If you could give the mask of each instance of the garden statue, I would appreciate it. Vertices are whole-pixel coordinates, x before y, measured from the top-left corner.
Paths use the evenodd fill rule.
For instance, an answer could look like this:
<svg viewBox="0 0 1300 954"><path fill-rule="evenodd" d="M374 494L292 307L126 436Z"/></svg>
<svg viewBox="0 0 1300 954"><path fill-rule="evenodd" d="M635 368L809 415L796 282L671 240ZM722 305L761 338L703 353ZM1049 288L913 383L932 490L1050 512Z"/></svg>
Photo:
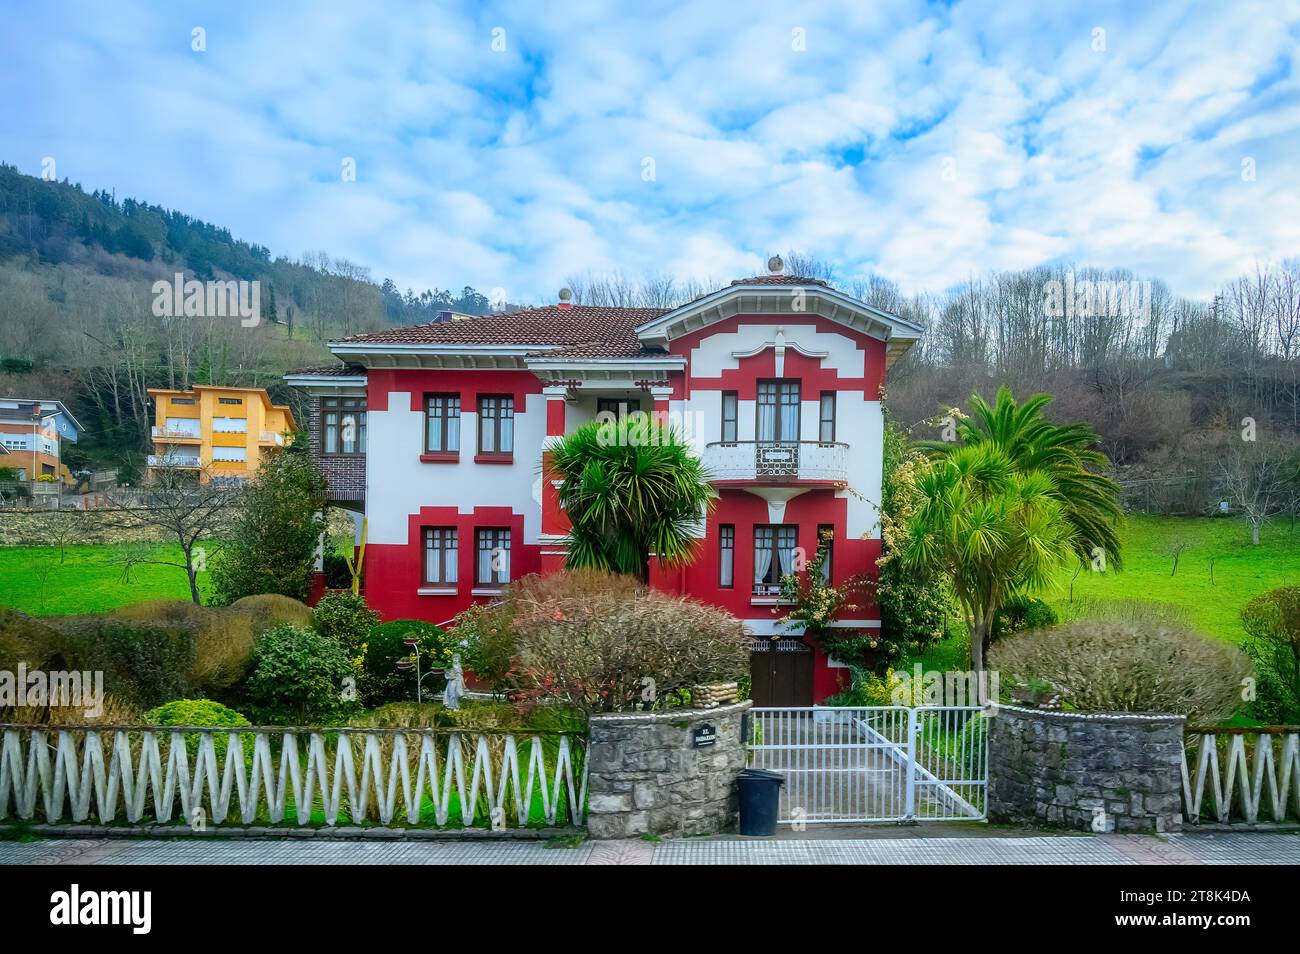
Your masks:
<svg viewBox="0 0 1300 954"><path fill-rule="evenodd" d="M465 685L460 656L458 653L453 655L451 666L447 674L443 698L444 706L449 709L458 710L460 706L460 701L465 691Z"/></svg>

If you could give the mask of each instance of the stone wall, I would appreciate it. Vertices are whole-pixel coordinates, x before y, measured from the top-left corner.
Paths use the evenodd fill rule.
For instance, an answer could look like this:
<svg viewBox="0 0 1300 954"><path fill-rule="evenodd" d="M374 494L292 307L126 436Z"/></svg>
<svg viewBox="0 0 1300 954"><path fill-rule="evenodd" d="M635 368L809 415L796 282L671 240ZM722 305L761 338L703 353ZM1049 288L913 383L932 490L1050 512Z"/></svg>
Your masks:
<svg viewBox="0 0 1300 954"><path fill-rule="evenodd" d="M718 833L733 826L737 810L736 777L746 765L746 751L742 725L749 701L713 709L677 710L659 713L598 715L591 718L588 756L589 786L588 830L593 838L624 838L647 833L693 835ZM698 748L693 744L696 731L708 725L716 731L716 743Z"/></svg>
<svg viewBox="0 0 1300 954"><path fill-rule="evenodd" d="M1092 831L1161 832L1177 830L1181 825L1181 772L1184 717L1172 715L1056 713L1001 705L989 722L989 784L988 817L992 821L1045 825Z"/></svg>

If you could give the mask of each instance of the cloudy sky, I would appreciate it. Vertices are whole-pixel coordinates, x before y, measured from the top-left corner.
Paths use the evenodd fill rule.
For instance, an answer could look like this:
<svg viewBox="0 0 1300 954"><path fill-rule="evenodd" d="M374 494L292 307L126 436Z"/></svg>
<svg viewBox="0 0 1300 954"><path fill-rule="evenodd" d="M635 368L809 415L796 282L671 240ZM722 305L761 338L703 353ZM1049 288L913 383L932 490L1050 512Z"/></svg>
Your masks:
<svg viewBox="0 0 1300 954"><path fill-rule="evenodd" d="M785 2L469 3L117 3L0 2L0 158L33 175L53 156L59 177L181 209L289 256L320 249L353 259L403 286L501 288L516 302L550 301L566 276L589 270L721 279L757 273L772 250L799 249L834 261L842 277L882 273L910 291L939 291L974 274L1053 261L1127 267L1168 281L1179 294L1200 295L1258 261L1300 255L1300 9L1294 0L1192 4L1007 2L806 4Z"/></svg>

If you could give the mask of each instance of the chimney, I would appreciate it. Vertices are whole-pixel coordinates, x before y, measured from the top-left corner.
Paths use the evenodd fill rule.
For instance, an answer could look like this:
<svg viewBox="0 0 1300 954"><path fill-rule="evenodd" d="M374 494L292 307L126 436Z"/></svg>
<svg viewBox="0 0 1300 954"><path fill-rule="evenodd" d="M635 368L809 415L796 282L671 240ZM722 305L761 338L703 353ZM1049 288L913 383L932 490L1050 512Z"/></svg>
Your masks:
<svg viewBox="0 0 1300 954"><path fill-rule="evenodd" d="M558 296L559 300L558 305L559 310L563 311L567 311L571 310L573 293L568 287L564 287L559 290Z"/></svg>

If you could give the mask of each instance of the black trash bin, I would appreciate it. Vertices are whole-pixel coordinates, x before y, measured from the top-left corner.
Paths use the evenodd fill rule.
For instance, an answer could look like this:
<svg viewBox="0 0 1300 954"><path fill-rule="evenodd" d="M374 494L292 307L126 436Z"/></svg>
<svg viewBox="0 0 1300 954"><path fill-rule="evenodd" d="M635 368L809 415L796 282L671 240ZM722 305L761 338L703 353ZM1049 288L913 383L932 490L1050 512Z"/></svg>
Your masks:
<svg viewBox="0 0 1300 954"><path fill-rule="evenodd" d="M739 794L740 834L752 836L770 836L775 834L779 812L779 791L785 780L783 775L764 769L743 769L737 780Z"/></svg>

